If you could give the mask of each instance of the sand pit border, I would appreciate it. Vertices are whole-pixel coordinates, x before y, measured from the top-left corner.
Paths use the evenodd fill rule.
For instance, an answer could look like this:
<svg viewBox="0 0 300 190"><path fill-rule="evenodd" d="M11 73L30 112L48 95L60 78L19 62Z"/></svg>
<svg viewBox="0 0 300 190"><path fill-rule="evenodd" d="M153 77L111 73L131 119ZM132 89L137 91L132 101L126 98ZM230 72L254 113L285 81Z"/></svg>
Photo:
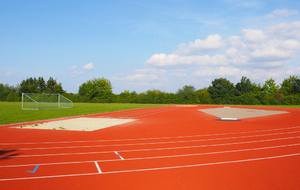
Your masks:
<svg viewBox="0 0 300 190"><path fill-rule="evenodd" d="M290 112L282 111L268 110L256 109L238 108L226 107L222 107L224 108L215 108L203 109L199 109L197 110L217 117L222 118L232 118L243 119L257 117L262 117L271 115L284 114L288 113Z"/></svg>
<svg viewBox="0 0 300 190"><path fill-rule="evenodd" d="M74 118L62 120L46 122L47 123L41 123L29 125L19 126L13 128L32 129L43 129L62 130L83 131L92 131L101 129L114 126L123 124L131 122L137 120L135 119L127 119L107 118L90 118L82 117L80 118Z"/></svg>

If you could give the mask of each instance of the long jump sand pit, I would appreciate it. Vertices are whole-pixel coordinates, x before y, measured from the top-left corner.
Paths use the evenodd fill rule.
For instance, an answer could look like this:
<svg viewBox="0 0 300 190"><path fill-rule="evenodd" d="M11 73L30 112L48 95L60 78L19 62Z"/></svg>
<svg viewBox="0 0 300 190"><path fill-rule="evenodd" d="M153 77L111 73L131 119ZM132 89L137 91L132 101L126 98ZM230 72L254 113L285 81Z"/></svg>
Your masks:
<svg viewBox="0 0 300 190"><path fill-rule="evenodd" d="M54 121L51 121L46 123L42 123L30 125L20 126L16 128L35 129L43 129L62 130L85 131L92 131L105 128L108 127L124 124L130 122L135 121L135 119L126 119L106 118L74 118L70 119Z"/></svg>
<svg viewBox="0 0 300 190"><path fill-rule="evenodd" d="M226 107L222 107L224 108L219 108L201 109L197 110L217 117L222 118L231 118L242 119L256 117L260 117L272 115L283 114L289 113L290 112L282 111L267 110L255 109L236 108Z"/></svg>

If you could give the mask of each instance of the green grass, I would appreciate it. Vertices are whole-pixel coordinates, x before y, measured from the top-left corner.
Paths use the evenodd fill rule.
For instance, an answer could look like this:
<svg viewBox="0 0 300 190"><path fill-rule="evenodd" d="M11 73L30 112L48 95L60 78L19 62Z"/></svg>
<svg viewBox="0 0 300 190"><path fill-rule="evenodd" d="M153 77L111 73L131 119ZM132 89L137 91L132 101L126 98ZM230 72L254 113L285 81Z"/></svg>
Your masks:
<svg viewBox="0 0 300 190"><path fill-rule="evenodd" d="M150 104L104 104L74 103L74 108L56 109L34 110L22 110L21 103L16 103L0 102L0 124L7 124L23 122L42 120L73 116L84 115L99 113L116 111L140 108L153 107L164 106L166 105ZM264 107L275 107L296 108L300 108L300 105L282 106L284 105L271 106L273 105L267 105ZM265 106L263 105L256 105L259 106Z"/></svg>
<svg viewBox="0 0 300 190"><path fill-rule="evenodd" d="M78 103L74 103L73 108L56 109L34 110L22 110L22 106L21 103L0 102L0 124L7 124L23 122L42 120L73 116L84 115L99 113L116 111L132 109L140 108L153 107L164 106L166 105L144 104L93 104L83 103L85 104Z"/></svg>

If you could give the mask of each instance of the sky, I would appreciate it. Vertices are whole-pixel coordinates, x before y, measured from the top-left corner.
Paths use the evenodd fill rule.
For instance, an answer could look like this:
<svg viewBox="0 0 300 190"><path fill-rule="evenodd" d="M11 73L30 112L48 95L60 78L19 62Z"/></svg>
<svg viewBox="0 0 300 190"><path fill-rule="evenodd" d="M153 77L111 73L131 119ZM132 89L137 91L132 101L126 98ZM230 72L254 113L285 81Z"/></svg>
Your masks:
<svg viewBox="0 0 300 190"><path fill-rule="evenodd" d="M46 80L52 77L62 84L63 89L68 92L77 93L80 85L94 78L105 78L111 81L113 88L113 93L118 94L126 90L140 92L156 89L166 92L174 92L186 85L191 85L198 89L208 87L215 78L226 78L235 84L241 80L242 76L246 76L254 83L264 84L266 80L273 78L278 85L291 75L300 75L300 1L292 0L217 0L213 1L191 0L106 0L99 1L93 0L80 1L74 0L53 0L49 1L31 0L0 0L0 83L16 86L23 80L30 77L42 77Z"/></svg>

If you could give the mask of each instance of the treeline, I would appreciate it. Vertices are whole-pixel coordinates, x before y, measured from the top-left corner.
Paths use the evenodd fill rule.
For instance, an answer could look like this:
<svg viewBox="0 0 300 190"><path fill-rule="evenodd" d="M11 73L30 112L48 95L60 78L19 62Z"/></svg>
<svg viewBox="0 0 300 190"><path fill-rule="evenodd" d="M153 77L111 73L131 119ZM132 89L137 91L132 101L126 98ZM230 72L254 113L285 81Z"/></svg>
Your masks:
<svg viewBox="0 0 300 190"><path fill-rule="evenodd" d="M47 82L41 77L37 78L29 78L23 81L16 87L0 84L0 101L21 101L21 96L22 92L29 93L59 93L65 96L74 102L105 103L136 103L159 104L209 104L254 105L300 105L300 80L299 76L289 76L289 78L284 79L280 85L276 85L275 81L272 78L265 81L264 85L253 83L246 77L242 77L238 83L234 84L224 78L215 79L209 87L197 90L194 86L188 85L182 87L175 93L169 93L154 89L139 93L126 90L119 94L113 94L112 90L113 88L111 82L107 79L103 78L93 79L88 81L80 86L77 94L64 92L61 84L51 77Z"/></svg>
<svg viewBox="0 0 300 190"><path fill-rule="evenodd" d="M14 86L10 86L7 84L1 84L0 82L0 101L16 102L20 102L22 93L53 93L66 94L66 93L63 89L61 83L59 83L52 77L49 78L47 82L45 81L43 77L39 77L38 79L30 77L23 81L15 87Z"/></svg>

